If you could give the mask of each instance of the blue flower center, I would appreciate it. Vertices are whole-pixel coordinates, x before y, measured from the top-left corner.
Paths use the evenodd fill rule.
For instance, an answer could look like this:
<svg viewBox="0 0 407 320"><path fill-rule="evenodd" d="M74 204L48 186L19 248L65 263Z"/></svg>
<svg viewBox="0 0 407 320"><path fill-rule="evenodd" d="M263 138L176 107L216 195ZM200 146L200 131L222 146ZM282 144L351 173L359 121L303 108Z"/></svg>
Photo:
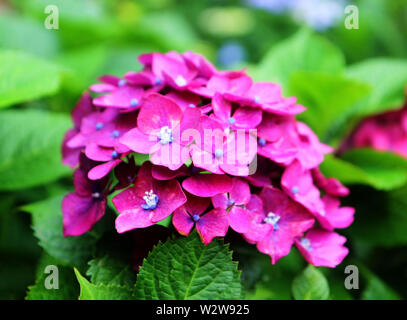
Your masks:
<svg viewBox="0 0 407 320"><path fill-rule="evenodd" d="M145 192L145 196L143 196L143 198L145 202L144 204L141 204L141 207L146 210L153 210L157 207L159 199L159 198L155 193L154 195L153 190L151 190Z"/></svg>
<svg viewBox="0 0 407 320"><path fill-rule="evenodd" d="M187 81L186 80L183 76L179 75L178 75L175 80L175 83L178 85L176 86L183 87L187 85Z"/></svg>
<svg viewBox="0 0 407 320"><path fill-rule="evenodd" d="M281 217L280 216L273 213L274 212L269 212L265 218L264 218L263 222L273 225L273 229L278 231L279 227L278 223Z"/></svg>
<svg viewBox="0 0 407 320"><path fill-rule="evenodd" d="M112 133L112 137L114 138L118 138L120 136L120 132L118 130L114 130Z"/></svg>
<svg viewBox="0 0 407 320"><path fill-rule="evenodd" d="M127 83L128 82L124 79L122 79L118 82L118 86L121 87L125 86Z"/></svg>
<svg viewBox="0 0 407 320"><path fill-rule="evenodd" d="M259 138L258 140L258 144L262 147L266 145L266 140L263 138Z"/></svg>
<svg viewBox="0 0 407 320"><path fill-rule="evenodd" d="M227 202L228 206L230 206L234 205L235 201L234 200L230 198L229 200L228 198L228 204Z"/></svg>
<svg viewBox="0 0 407 320"><path fill-rule="evenodd" d="M101 130L103 127L104 126L103 123L99 122L97 124L96 122L95 129L97 130Z"/></svg>
<svg viewBox="0 0 407 320"><path fill-rule="evenodd" d="M228 122L231 126L232 125L235 123L235 119L232 117L231 116L228 120Z"/></svg>
<svg viewBox="0 0 407 320"><path fill-rule="evenodd" d="M194 222L198 222L200 220L200 216L198 214L194 214L192 217L192 219Z"/></svg>
<svg viewBox="0 0 407 320"><path fill-rule="evenodd" d="M256 103L260 103L260 97L256 96L254 98Z"/></svg>
<svg viewBox="0 0 407 320"><path fill-rule="evenodd" d="M188 105L189 107L194 108L196 107L194 103L193 105L192 103Z"/></svg>
<svg viewBox="0 0 407 320"><path fill-rule="evenodd" d="M298 194L299 192L299 188L295 186L293 188L292 186L291 192L294 194Z"/></svg>
<svg viewBox="0 0 407 320"><path fill-rule="evenodd" d="M155 85L159 85L162 84L162 80L161 79L157 77L156 79L155 77L154 83Z"/></svg>
<svg viewBox="0 0 407 320"><path fill-rule="evenodd" d="M171 143L173 140L172 130L167 126L165 126L161 128L159 133L158 136L160 140L160 143L164 145Z"/></svg>
<svg viewBox="0 0 407 320"><path fill-rule="evenodd" d="M307 250L311 252L312 251L311 244L310 240L304 237L302 237L300 241L300 244Z"/></svg>
<svg viewBox="0 0 407 320"><path fill-rule="evenodd" d="M136 107L140 104L139 103L138 99L134 98L132 99L131 99L130 104L132 107Z"/></svg>
<svg viewBox="0 0 407 320"><path fill-rule="evenodd" d="M113 151L111 155L113 159L116 159L119 155L117 151Z"/></svg>

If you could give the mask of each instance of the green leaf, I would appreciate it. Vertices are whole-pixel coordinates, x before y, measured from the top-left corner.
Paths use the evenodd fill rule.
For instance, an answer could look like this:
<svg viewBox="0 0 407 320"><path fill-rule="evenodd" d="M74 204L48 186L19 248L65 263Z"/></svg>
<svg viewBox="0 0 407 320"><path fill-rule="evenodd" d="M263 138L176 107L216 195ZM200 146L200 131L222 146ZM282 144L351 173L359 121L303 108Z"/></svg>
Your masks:
<svg viewBox="0 0 407 320"><path fill-rule="evenodd" d="M365 184L380 190L390 190L403 186L407 181L407 160L393 153L377 151L372 149L355 149L347 152L340 157L342 158L336 158L328 155L325 160L321 165L321 170L325 175L339 179L343 184Z"/></svg>
<svg viewBox="0 0 407 320"><path fill-rule="evenodd" d="M130 264L113 257L109 255L105 255L104 257L92 259L89 263L89 268L86 274L91 277L91 282L97 285L101 284L112 285L127 286L129 287L134 285L136 277L133 271L130 266Z"/></svg>
<svg viewBox="0 0 407 320"><path fill-rule="evenodd" d="M44 28L43 21L37 21L25 16L24 17L10 12L0 14L0 48L18 50L20 50L44 57L53 57L59 48L59 39L56 33Z"/></svg>
<svg viewBox="0 0 407 320"><path fill-rule="evenodd" d="M330 290L328 283L325 277L318 269L311 265L309 265L300 275L295 278L292 284L292 292L294 299L299 300L324 300L328 299Z"/></svg>
<svg viewBox="0 0 407 320"><path fill-rule="evenodd" d="M110 285L100 284L96 285L90 282L80 274L76 267L74 270L78 281L80 285L80 293L79 300L128 300L133 299L132 295L133 291L132 289L124 286L116 285Z"/></svg>
<svg viewBox="0 0 407 320"><path fill-rule="evenodd" d="M66 267L61 265L61 262L45 253L40 260L37 269L37 275L36 280L34 285L28 287L28 292L25 300L72 300L78 297L79 288L75 280L75 276L72 268ZM53 265L57 266L58 270L58 279L59 289L47 289L45 286L45 280L48 275L44 272L47 265Z"/></svg>
<svg viewBox="0 0 407 320"><path fill-rule="evenodd" d="M353 201L358 217L350 229L352 237L369 246L391 247L407 245L407 184L401 188L387 192L381 192L357 188L353 188L351 193L352 199L358 199Z"/></svg>
<svg viewBox="0 0 407 320"><path fill-rule="evenodd" d="M60 70L54 65L24 53L16 51L6 51L0 51L0 108L27 101L54 94L58 91L60 83Z"/></svg>
<svg viewBox="0 0 407 320"><path fill-rule="evenodd" d="M255 74L256 80L269 81L274 81L281 84L284 90L286 90L293 73L297 71L306 71L323 72L335 74L341 74L345 65L345 61L341 51L328 41L322 37L314 34L307 29L302 29L292 37L279 43L269 51L257 67Z"/></svg>
<svg viewBox="0 0 407 320"><path fill-rule="evenodd" d="M399 108L403 103L405 96L404 89L407 82L407 60L387 58L376 58L361 62L351 66L347 69L346 74L349 78L367 83L373 88L370 95L356 106L353 112L360 116L364 116L380 112L391 109Z"/></svg>
<svg viewBox="0 0 407 320"><path fill-rule="evenodd" d="M242 295L242 287L240 281L240 273L237 268L237 263L232 261L232 252L228 250L228 246L218 239L205 246L201 241L196 232L185 238L181 238L158 244L144 261L139 273L135 290L137 298L150 300L165 299L195 300L208 299L240 299Z"/></svg>
<svg viewBox="0 0 407 320"><path fill-rule="evenodd" d="M0 141L2 141L2 146L0 149L0 190L12 190L31 187L47 183L70 173L69 168L61 164L61 145L64 133L71 126L71 122L68 116L60 114L56 114L37 110L10 110L0 112Z"/></svg>
<svg viewBox="0 0 407 320"><path fill-rule="evenodd" d="M75 237L64 237L63 232L62 222L61 203L63 196L58 196L53 198L24 206L22 209L32 214L32 224L35 236L39 239L39 244L47 253L56 258L66 265L77 265L86 263L91 255L95 245L100 236L95 229L81 236Z"/></svg>
<svg viewBox="0 0 407 320"><path fill-rule="evenodd" d="M391 288L381 279L372 272L369 269L362 265L358 264L361 273L367 282L367 284L362 293L361 298L363 300L396 300L401 299L398 293Z"/></svg>
<svg viewBox="0 0 407 320"><path fill-rule="evenodd" d="M342 128L343 124L341 120L343 114L351 110L355 103L367 95L370 90L369 86L358 81L350 80L338 75L306 71L293 73L290 83L289 88L290 95L294 95L298 97L298 102L307 107L306 111L299 115L299 119L307 123L323 141L327 141L338 129Z"/></svg>

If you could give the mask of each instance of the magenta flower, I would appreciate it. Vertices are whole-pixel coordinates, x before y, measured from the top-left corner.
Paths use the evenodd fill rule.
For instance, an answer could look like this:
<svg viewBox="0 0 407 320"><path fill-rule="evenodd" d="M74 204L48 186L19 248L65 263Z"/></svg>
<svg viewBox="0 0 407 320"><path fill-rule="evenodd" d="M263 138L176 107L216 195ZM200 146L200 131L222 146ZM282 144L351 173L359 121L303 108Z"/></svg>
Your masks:
<svg viewBox="0 0 407 320"><path fill-rule="evenodd" d="M83 234L90 230L95 223L104 216L106 205L106 197L108 189L108 180L104 179L96 181L92 181L87 178L88 171L95 163L89 160L81 153L80 160L80 167L75 171L73 180L74 184L75 192L67 194L62 201L63 225L63 231L65 236L78 236Z"/></svg>
<svg viewBox="0 0 407 320"><path fill-rule="evenodd" d="M188 200L186 204L175 211L173 217L173 225L181 235L188 235L195 224L198 233L204 243L207 244L211 242L214 237L221 237L226 235L229 225L226 211L222 208L217 208L207 211L211 200L208 198L197 197L192 195L188 195Z"/></svg>
<svg viewBox="0 0 407 320"><path fill-rule="evenodd" d="M252 129L257 127L260 123L262 119L262 111L259 109L255 109L248 107L238 107L232 115L232 104L228 101L223 98L221 94L216 93L212 101L212 104L215 117L218 120L222 123L224 128L235 129Z"/></svg>
<svg viewBox="0 0 407 320"><path fill-rule="evenodd" d="M222 124L214 118L207 116L200 116L201 127L199 131L200 143L197 138L195 142L191 147L191 154L194 165L198 167L209 171L215 174L222 174L226 173L237 176L247 176L249 173L249 165L256 155L257 145L255 138L250 134L243 131L236 133L225 133Z"/></svg>
<svg viewBox="0 0 407 320"><path fill-rule="evenodd" d="M163 220L186 202L186 196L182 191L178 181L174 180L164 181L158 181L152 178L151 171L151 163L146 162L140 169L137 176L136 181L133 187L126 189L113 198L113 202L117 210L120 214L116 220L116 230L121 233L134 229L148 227L159 221Z"/></svg>
<svg viewBox="0 0 407 320"><path fill-rule="evenodd" d="M248 90L242 94L237 94L233 92L227 92L223 95L229 100L240 104L240 105L260 108L267 112L279 115L295 115L303 112L306 110L302 105L296 104L296 97L286 98L282 97L281 88L279 85L272 83L258 82L252 84Z"/></svg>
<svg viewBox="0 0 407 320"><path fill-rule="evenodd" d="M314 220L307 210L292 200L283 192L275 188L267 187L262 190L261 195L263 202L263 219L262 223L269 224L271 227L263 239L257 242L257 247L259 251L270 255L272 264L275 264L281 258L287 255L290 251L291 247L294 243L295 238L301 235L313 226Z"/></svg>
<svg viewBox="0 0 407 320"><path fill-rule="evenodd" d="M172 215L172 222L176 230L183 235L189 234L194 226L205 244L211 242L213 238L225 236L229 226L260 251L269 255L273 264L289 253L294 242L310 263L334 266L346 256L347 251L333 230L347 227L353 222L354 208L342 207L338 198L350 193L337 179L324 177L319 168L326 154L332 152L332 148L322 143L309 127L294 117L306 108L297 103L296 97L283 98L280 84L253 81L245 71L219 71L202 56L192 52L178 53L173 51L166 53L152 53L141 55L139 61L143 67L139 72L127 72L122 78L105 74L99 83L89 87L98 97L85 93L72 113L73 127L65 135L62 147L63 162L73 168L81 161L74 178L75 192L67 195L63 203L65 235L78 235L87 231L104 213L107 195L118 191L112 201L119 214L115 222L118 233L151 226ZM366 145L399 150L406 147L407 112L385 115L386 120L368 120L345 146ZM137 265L147 251L136 249ZM319 228L309 231L316 219ZM324 258L323 253L332 248L333 252Z"/></svg>
<svg viewBox="0 0 407 320"><path fill-rule="evenodd" d="M181 108L170 99L158 94L151 94L146 99L142 107L138 116L138 127L131 130L120 139L120 142L136 152L144 154L150 154L150 159L154 164L166 166L172 170L175 170L182 166L190 157L189 152L189 145L191 142L191 135L187 132L197 127L200 115L199 109L189 108L182 112Z"/></svg>
<svg viewBox="0 0 407 320"><path fill-rule="evenodd" d="M230 192L224 193L219 194L212 197L212 203L215 208L221 208L228 211L227 215L230 227L237 232L242 233L247 232L250 225L251 218L250 213L246 208L246 206L249 202L251 198L250 188L247 182L239 178L232 178L232 187Z"/></svg>
<svg viewBox="0 0 407 320"><path fill-rule="evenodd" d="M330 267L332 268L338 266L350 251L342 245L346 242L346 238L336 233L316 228L307 232L304 237L297 238L294 242L301 253L309 263L318 266Z"/></svg>

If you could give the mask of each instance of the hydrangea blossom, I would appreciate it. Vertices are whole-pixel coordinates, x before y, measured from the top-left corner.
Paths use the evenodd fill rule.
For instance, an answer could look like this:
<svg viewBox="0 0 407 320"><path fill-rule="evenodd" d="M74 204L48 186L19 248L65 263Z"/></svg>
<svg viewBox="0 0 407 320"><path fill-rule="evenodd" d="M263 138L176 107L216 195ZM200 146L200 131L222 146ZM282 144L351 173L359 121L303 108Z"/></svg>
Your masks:
<svg viewBox="0 0 407 320"><path fill-rule="evenodd" d="M381 151L393 152L407 158L407 100L403 107L397 110L389 111L368 117L360 122L358 126L344 142L339 150L342 152L348 149L368 147Z"/></svg>
<svg viewBox="0 0 407 320"><path fill-rule="evenodd" d="M340 263L348 251L343 245L346 239L334 231L339 228L346 228L353 222L354 209L340 206L340 198L350 192L338 180L324 176L318 168L325 155L333 149L322 143L309 127L294 118L306 109L292 97L284 97L278 84L253 81L245 71L219 71L203 57L192 52L181 53L171 52L145 54L138 57L143 69L139 72L128 72L122 77L107 75L100 78L100 83L92 85L89 92L85 92L72 113L74 127L67 132L62 146L63 162L71 167L79 166L74 175L75 192L67 195L62 204L65 236L76 236L89 231L105 212L107 197L113 193L112 202L119 214L114 225L119 233L155 227L158 222L170 217L174 228L182 235L188 235L194 227L206 245L215 237L223 237L228 232L236 232L260 251L269 255L273 264L288 254L293 246L297 247L308 262L317 265L333 267ZM148 155L149 159L140 164L140 154Z"/></svg>

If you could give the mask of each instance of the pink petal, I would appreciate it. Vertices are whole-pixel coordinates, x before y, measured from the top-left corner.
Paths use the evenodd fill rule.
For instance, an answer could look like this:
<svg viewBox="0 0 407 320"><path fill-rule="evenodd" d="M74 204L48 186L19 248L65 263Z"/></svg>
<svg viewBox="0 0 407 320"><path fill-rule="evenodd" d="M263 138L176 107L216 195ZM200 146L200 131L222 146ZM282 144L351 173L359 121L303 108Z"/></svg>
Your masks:
<svg viewBox="0 0 407 320"><path fill-rule="evenodd" d="M232 187L232 179L225 175L203 174L198 174L188 178L183 181L182 186L185 190L194 195L201 197L211 197L221 193L229 192Z"/></svg>
<svg viewBox="0 0 407 320"><path fill-rule="evenodd" d="M213 210L201 216L200 220L196 224L196 228L202 240L205 245L211 242L214 237L222 237L226 235L229 226L228 224L228 220L226 211L222 209L213 209Z"/></svg>

